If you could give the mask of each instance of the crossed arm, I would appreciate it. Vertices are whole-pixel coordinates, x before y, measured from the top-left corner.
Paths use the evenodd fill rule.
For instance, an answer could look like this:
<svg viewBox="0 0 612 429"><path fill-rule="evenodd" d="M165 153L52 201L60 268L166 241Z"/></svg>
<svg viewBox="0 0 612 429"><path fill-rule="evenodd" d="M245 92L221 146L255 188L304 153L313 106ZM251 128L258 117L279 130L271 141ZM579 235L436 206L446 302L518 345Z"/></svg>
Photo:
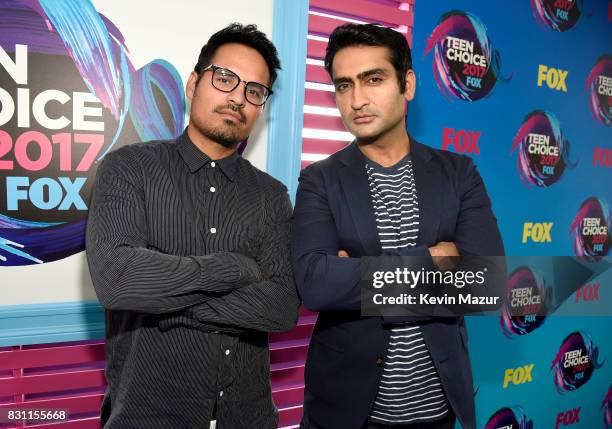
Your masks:
<svg viewBox="0 0 612 429"><path fill-rule="evenodd" d="M288 255L291 224L291 206L286 192L278 192L271 199L271 212L266 220L259 253L255 255L246 255L236 252L220 252L207 255L180 256L165 254L148 248L148 233L143 184L143 174L137 154L129 150L119 150L108 155L99 168L96 178L87 231L87 257L94 287L101 304L109 310L123 310L170 316L181 314L196 318L204 330L208 322L217 329L227 326L230 331L239 333L245 330L273 331L290 329L296 322L299 303L292 277L291 263Z"/></svg>
<svg viewBox="0 0 612 429"><path fill-rule="evenodd" d="M321 173L316 167L303 170L298 188L294 216L293 257L296 282L301 296L307 308L317 311L346 310L361 310L360 280L366 264L370 267L405 267L410 270L431 269L441 269L446 256L467 255L503 255L503 247L496 220L491 210L490 202L481 178L470 159L462 175L461 207L455 231L455 241L451 243L437 243L431 246L419 246L402 250L398 253L376 256L352 257L339 247L338 234ZM494 267L496 273L502 273L493 281L499 281L506 273L499 267ZM392 318L385 321L402 322Z"/></svg>

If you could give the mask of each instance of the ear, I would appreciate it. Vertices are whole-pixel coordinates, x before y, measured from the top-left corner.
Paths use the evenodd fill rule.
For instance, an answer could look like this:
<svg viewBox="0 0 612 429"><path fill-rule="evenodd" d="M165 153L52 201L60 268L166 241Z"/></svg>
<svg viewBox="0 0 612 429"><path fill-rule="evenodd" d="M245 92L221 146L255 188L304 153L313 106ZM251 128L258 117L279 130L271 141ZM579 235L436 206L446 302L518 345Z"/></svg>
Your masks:
<svg viewBox="0 0 612 429"><path fill-rule="evenodd" d="M191 101L195 92L197 80L198 80L198 74L194 71L192 71L187 82L186 87L186 94L187 98Z"/></svg>
<svg viewBox="0 0 612 429"><path fill-rule="evenodd" d="M404 95L406 101L412 101L415 95L416 85L416 77L413 70L409 69L407 72L405 80L405 84L406 89Z"/></svg>

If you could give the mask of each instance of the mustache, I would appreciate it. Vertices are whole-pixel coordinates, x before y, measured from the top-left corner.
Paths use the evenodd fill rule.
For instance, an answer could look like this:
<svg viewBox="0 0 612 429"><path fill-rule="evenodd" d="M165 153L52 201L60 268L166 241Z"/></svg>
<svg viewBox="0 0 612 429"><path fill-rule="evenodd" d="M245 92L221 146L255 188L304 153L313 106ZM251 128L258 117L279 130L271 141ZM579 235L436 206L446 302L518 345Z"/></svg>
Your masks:
<svg viewBox="0 0 612 429"><path fill-rule="evenodd" d="M368 116L374 116L378 115L374 112L369 110L361 110L357 111L352 111L349 116L351 120L357 117Z"/></svg>
<svg viewBox="0 0 612 429"><path fill-rule="evenodd" d="M246 123L246 117L243 112L241 108L236 106L232 104L228 104L223 106L219 106L214 109L214 112L219 113L225 113L222 111L231 111L234 113L238 114L240 117L240 122L242 123Z"/></svg>

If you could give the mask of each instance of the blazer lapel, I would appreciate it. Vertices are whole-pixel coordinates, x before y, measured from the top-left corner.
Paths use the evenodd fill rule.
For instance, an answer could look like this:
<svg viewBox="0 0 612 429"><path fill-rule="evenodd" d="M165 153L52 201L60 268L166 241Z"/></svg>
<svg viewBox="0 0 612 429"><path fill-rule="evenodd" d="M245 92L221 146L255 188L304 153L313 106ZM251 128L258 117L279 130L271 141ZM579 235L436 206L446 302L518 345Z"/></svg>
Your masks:
<svg viewBox="0 0 612 429"><path fill-rule="evenodd" d="M415 183L419 205L419 228L418 245L430 246L436 243L442 210L443 196L441 190L445 189L442 179L443 175L436 163L430 162L432 157L430 152L421 144L411 138L411 149L414 177L415 175Z"/></svg>
<svg viewBox="0 0 612 429"><path fill-rule="evenodd" d="M354 142L350 146L346 148L340 157L340 161L344 164L341 168L339 174L342 187L344 191L344 196L355 225L366 256L376 256L381 254L381 249L374 212L372 205L368 180L365 167L365 160L363 155Z"/></svg>
<svg viewBox="0 0 612 429"><path fill-rule="evenodd" d="M354 142L340 154L339 159L343 165L339 171L340 180L348 206L366 255L371 256L381 255L381 249L374 212L372 205L368 180L365 168L365 158ZM432 157L427 148L410 137L411 154L419 205L419 226L418 245L430 246L437 243L438 231L442 212L443 196L440 189L444 189L443 176L439 166L431 161Z"/></svg>

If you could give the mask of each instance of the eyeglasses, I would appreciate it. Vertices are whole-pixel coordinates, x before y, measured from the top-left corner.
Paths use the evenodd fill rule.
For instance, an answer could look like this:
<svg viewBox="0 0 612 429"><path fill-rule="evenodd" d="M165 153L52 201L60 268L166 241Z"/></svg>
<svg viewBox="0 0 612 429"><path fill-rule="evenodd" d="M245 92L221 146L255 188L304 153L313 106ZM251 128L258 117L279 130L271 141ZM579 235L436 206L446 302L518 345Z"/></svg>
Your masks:
<svg viewBox="0 0 612 429"><path fill-rule="evenodd" d="M228 69L211 64L201 71L202 74L208 70L212 70L211 82L214 88L227 93L231 92L242 82L245 86L245 97L248 102L256 106L262 106L273 93L271 89L259 83L251 81L251 82L244 81L235 73Z"/></svg>

